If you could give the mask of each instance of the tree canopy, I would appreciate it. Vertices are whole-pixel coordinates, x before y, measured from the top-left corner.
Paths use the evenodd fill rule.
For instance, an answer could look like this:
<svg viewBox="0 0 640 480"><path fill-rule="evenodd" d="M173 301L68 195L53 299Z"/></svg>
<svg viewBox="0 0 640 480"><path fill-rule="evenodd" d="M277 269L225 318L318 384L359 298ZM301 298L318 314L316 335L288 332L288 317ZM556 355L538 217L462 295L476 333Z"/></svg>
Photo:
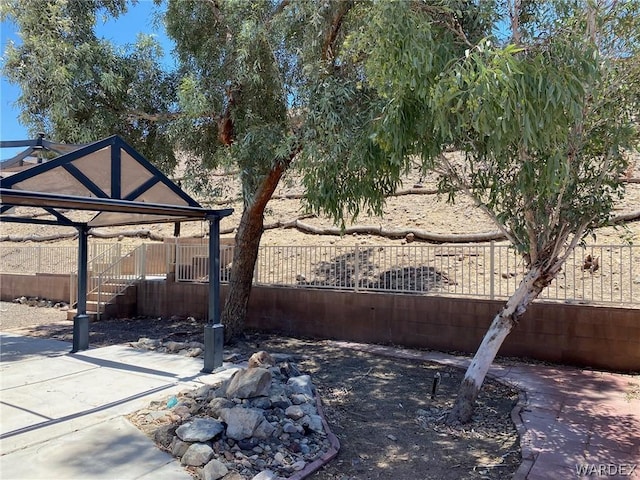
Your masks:
<svg viewBox="0 0 640 480"><path fill-rule="evenodd" d="M615 200L624 193L620 179L627 166L629 150L637 147L639 130L637 117L640 88L640 2L552 0L545 2L466 2L477 15L468 16L479 25L493 21L492 34L474 36L451 2L416 3L404 2L373 2L367 25L353 34L354 58L363 58L365 84L379 95L384 103L369 138L383 155L369 156L367 170L385 175L396 174L417 159L424 168L439 171L441 189L452 197L461 190L489 215L521 254L529 270L515 292L494 320L468 370L451 416L452 421L470 421L474 403L486 373L503 341L538 294L553 280L576 245L610 218ZM365 174L361 184L356 177L347 191L332 192L328 172L349 169L348 161L341 157L327 159L308 174L307 186L318 185L317 194L308 196L312 206L341 220L345 213L357 213L359 207L379 200L384 188L372 192Z"/></svg>
<svg viewBox="0 0 640 480"><path fill-rule="evenodd" d="M22 121L63 141L86 141L119 132L151 159L170 170L175 164L175 151L189 152L186 181L205 194L214 194L206 180L210 169L227 163L239 167L245 205L237 233L229 297L222 315L230 336L240 332L247 307L266 205L283 176L294 164L302 168L309 209L329 214L339 223L364 211L381 213L385 197L396 189L401 176L415 161L441 174L441 189L452 197L463 191L490 215L523 256L530 271L496 318L467 373L454 416L468 420L471 410L457 408L473 400L500 345L526 309L555 276L576 244L610 217L615 199L623 193L619 180L627 161L625 151L638 144L640 2L636 0L436 0L432 1L260 0L233 1L168 0L165 21L168 33L176 42L177 72L165 72L159 64L157 45L143 37L133 49L120 50L94 35L97 12L115 16L126 10L125 0L9 0L1 5L2 18L11 17L20 28L24 44L7 48L4 74L22 87Z"/></svg>
<svg viewBox="0 0 640 480"><path fill-rule="evenodd" d="M163 71L160 64L161 49L151 36L140 35L136 46L118 47L95 35L95 27L100 14L116 17L127 11L127 0L66 1L18 0L4 2L0 9L0 18L16 22L21 40L19 44L9 43L4 53L3 75L11 82L19 85L22 91L16 103L21 112L19 119L32 133L43 132L55 139L69 143L86 143L114 134L121 135L165 171L171 171L176 162L173 146L166 135L168 115L174 107L175 79L171 73Z"/></svg>

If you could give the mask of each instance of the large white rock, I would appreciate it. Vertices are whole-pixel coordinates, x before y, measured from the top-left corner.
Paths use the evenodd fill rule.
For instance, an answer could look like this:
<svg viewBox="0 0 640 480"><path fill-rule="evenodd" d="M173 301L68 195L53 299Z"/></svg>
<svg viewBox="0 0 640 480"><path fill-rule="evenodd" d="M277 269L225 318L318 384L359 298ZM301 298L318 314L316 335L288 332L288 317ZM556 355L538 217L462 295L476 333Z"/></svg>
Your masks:
<svg viewBox="0 0 640 480"><path fill-rule="evenodd" d="M203 471L204 480L217 480L227 475L228 471L227 467L221 462L216 459L212 459L204 466Z"/></svg>
<svg viewBox="0 0 640 480"><path fill-rule="evenodd" d="M176 429L176 435L182 440L186 442L204 442L210 440L224 431L224 427L221 422L207 418L196 418L182 425Z"/></svg>
<svg viewBox="0 0 640 480"><path fill-rule="evenodd" d="M271 385L272 376L270 371L266 369L258 367L238 371L231 377L226 386L225 395L228 399L237 398L243 399L261 396L268 396Z"/></svg>
<svg viewBox="0 0 640 480"><path fill-rule="evenodd" d="M194 466L201 466L207 463L212 458L214 454L213 449L209 445L202 443L193 443L187 450L182 457L181 462L183 465Z"/></svg>
<svg viewBox="0 0 640 480"><path fill-rule="evenodd" d="M290 388L293 394L303 394L309 397L313 397L313 385L311 381L311 377L308 375L302 375L297 377L291 377L287 382L287 384Z"/></svg>
<svg viewBox="0 0 640 480"><path fill-rule="evenodd" d="M220 410L220 419L227 424L226 435L235 440L240 440L252 437L256 429L261 423L265 419L263 411L256 409L238 407L234 408L224 408Z"/></svg>

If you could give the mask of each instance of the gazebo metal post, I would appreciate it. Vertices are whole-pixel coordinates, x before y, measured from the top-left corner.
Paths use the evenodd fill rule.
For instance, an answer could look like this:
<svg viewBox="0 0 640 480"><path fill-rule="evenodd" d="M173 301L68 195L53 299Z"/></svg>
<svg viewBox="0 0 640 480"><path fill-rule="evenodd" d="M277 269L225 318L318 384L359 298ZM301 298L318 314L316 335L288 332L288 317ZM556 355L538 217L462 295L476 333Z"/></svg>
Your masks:
<svg viewBox="0 0 640 480"><path fill-rule="evenodd" d="M204 367L202 371L210 374L213 370L222 366L223 360L224 328L220 320L220 217L216 216L208 216L209 226L209 289L208 322L204 329Z"/></svg>
<svg viewBox="0 0 640 480"><path fill-rule="evenodd" d="M78 227L79 237L78 260L78 278L77 313L74 318L73 333L73 348L71 354L83 350L89 349L89 317L86 312L87 291L88 247L88 227L84 225Z"/></svg>

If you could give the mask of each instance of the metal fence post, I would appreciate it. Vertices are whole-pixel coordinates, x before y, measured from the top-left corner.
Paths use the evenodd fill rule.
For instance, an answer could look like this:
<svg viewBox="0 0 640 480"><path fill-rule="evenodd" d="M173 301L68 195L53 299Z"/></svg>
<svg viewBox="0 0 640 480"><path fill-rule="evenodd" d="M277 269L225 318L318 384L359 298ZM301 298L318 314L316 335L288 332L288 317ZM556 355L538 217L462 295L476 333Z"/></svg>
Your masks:
<svg viewBox="0 0 640 480"><path fill-rule="evenodd" d="M357 244L355 247L355 255L354 276L354 288L355 292L359 292L359 262L360 258L359 251L359 247Z"/></svg>
<svg viewBox="0 0 640 480"><path fill-rule="evenodd" d="M495 241L492 240L490 243L490 299L493 300L495 299Z"/></svg>

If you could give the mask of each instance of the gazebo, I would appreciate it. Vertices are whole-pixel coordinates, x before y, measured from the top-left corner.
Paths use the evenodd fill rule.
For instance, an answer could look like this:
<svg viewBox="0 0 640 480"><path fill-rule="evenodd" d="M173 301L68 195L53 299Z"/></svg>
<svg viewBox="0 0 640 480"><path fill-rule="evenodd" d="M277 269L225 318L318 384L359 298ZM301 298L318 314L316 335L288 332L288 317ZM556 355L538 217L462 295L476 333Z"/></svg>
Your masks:
<svg viewBox="0 0 640 480"><path fill-rule="evenodd" d="M35 140L13 141L0 141L0 148L25 147L25 150L0 164L0 221L75 227L78 232L78 294L77 313L74 318L72 354L89 348L89 318L86 308L87 286L88 237L90 228L204 220L209 223L209 292L208 321L205 330L204 372L210 372L222 365L224 328L220 321L220 283L219 276L220 220L232 213L232 209L212 210L203 207L117 135L87 145L72 145L49 142L41 136ZM36 218L17 215L14 207L37 207L48 215ZM72 210L96 212L88 221L73 220Z"/></svg>

